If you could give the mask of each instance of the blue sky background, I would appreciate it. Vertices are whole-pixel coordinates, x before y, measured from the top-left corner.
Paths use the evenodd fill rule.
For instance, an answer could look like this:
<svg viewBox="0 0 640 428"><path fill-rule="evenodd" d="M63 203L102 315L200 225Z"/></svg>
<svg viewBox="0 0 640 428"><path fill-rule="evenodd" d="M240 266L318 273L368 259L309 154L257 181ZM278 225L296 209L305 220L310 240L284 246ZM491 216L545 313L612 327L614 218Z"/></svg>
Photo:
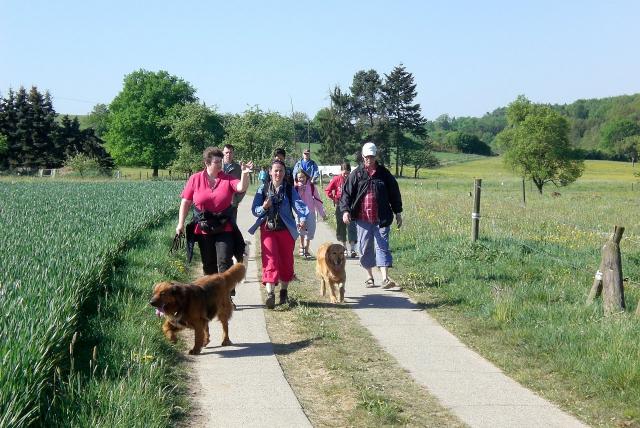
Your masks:
<svg viewBox="0 0 640 428"><path fill-rule="evenodd" d="M373 68L383 75L402 62L415 78L423 115L431 120L444 113L454 116L478 116L510 102L520 93L537 102L569 103L581 98L595 98L640 92L640 1L632 1L416 1L246 1L242 2L200 1L56 1L0 0L0 92L4 95L9 88L35 85L52 93L58 113L87 114L96 103L110 103L122 87L123 76L138 69L165 70L193 84L201 100L223 112L241 112L252 105L289 115L291 106L312 116L321 108L329 105L328 92L336 84L347 90L356 71Z"/></svg>

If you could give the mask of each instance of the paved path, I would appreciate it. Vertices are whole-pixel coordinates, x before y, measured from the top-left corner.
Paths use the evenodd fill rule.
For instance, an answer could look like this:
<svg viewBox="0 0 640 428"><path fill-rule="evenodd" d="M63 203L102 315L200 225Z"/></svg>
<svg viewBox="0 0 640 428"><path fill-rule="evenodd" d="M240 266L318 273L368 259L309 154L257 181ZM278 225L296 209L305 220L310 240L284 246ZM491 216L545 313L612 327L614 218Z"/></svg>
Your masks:
<svg viewBox="0 0 640 428"><path fill-rule="evenodd" d="M404 293L383 290L379 287L369 289L364 287L364 282L367 278L366 271L360 267L359 261L348 259L347 266L346 301L358 315L362 324L369 330L385 350L422 385L465 423L472 427L563 427L586 427L582 423L503 374L499 369L460 342L457 338L442 327ZM322 243L335 240L335 232L325 223L319 223L312 246L313 254ZM376 284L382 282L378 273Z"/></svg>
<svg viewBox="0 0 640 428"><path fill-rule="evenodd" d="M224 427L307 427L311 426L290 386L284 377L282 370L276 358L267 332L261 297L255 252L255 246L252 241L246 282L237 287L235 301L238 307L230 321L229 334L234 346L220 347L222 333L220 324L217 320L210 323L211 342L201 355L189 358L196 386L193 391L197 405L195 419L189 426ZM255 220L250 211L251 195L247 195L241 205L238 215L238 223L246 239L252 238L246 231ZM192 333L188 333L188 340L192 340Z"/></svg>

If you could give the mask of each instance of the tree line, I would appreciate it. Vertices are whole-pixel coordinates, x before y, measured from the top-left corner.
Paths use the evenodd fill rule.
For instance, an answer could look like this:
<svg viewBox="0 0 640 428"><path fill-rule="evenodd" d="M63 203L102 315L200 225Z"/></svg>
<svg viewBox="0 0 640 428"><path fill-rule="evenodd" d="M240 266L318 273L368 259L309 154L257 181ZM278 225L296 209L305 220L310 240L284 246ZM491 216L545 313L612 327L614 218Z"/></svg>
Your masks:
<svg viewBox="0 0 640 428"><path fill-rule="evenodd" d="M400 64L383 78L374 70L356 72L350 92L342 91L338 86L332 90L329 107L320 110L312 120L301 112L293 112L290 117L263 110L258 106L251 107L241 114L222 114L198 100L191 84L164 71L154 72L140 69L125 76L122 89L108 106L104 104L96 105L85 123L94 129L97 136L105 140L105 148L119 166L145 166L153 169L155 176L161 167L183 172L200 168L202 150L209 145L233 144L239 157L263 163L269 162L275 148L282 147L292 154L299 143L321 143L317 158L324 163L339 163L356 155L362 142L372 140L379 146L382 161L390 164L392 153L395 157L396 174L401 175L406 164L412 165L416 176L419 168L438 165L432 153L419 104L414 102L417 92L413 76Z"/></svg>
<svg viewBox="0 0 640 428"><path fill-rule="evenodd" d="M637 159L640 148L640 94L595 99L581 99L569 104L559 105L547 104L547 106L568 120L568 138L571 145L580 150L583 157L590 159L628 160ZM499 150L495 143L497 135L508 126L507 107L501 107L480 117L454 117L444 114L426 124L427 130L433 141L434 149L448 151L455 148L455 134L464 135L466 139L476 138L494 150Z"/></svg>
<svg viewBox="0 0 640 428"><path fill-rule="evenodd" d="M96 160L96 166L107 173L114 167L114 162L103 146L104 142L96 136L93 128L81 129L77 118L70 119L67 115L58 120L49 92L42 93L38 90L34 85L28 92L23 86L15 92L10 89L5 97L0 97L0 169L31 170L41 168L59 168L68 160L79 154L84 154Z"/></svg>
<svg viewBox="0 0 640 428"><path fill-rule="evenodd" d="M156 176L161 167L180 172L194 171L200 167L202 150L209 145L234 144L238 157L268 163L275 148L282 147L292 154L301 144L320 143L320 150L313 155L322 163L339 163L346 159L357 159L361 142L373 140L379 148L380 161L394 169L397 176L403 176L405 166L411 166L416 177L419 169L438 165L433 150L489 155L498 152L506 155L511 141L523 141L525 134L512 133L515 128L526 126L525 122L514 119L509 112L525 100L534 116L552 111L568 122L548 134L561 136L556 139L572 149L557 151L565 158L575 159L587 157L636 158L640 147L640 95L616 97L599 100L580 100L564 106L533 104L524 98L478 118L441 116L430 122L422 117L413 75L401 63L385 75L372 69L355 72L350 88L331 88L329 105L310 118L304 113L294 111L289 117L254 106L239 114L223 114L199 100L192 84L165 71L154 72L141 69L124 76L122 89L109 105L99 103L83 120L86 128L82 128L77 118L57 118L49 93L41 94L35 86L28 92L23 88L0 99L0 169L58 167L79 153L94 160L106 171L116 165L150 167ZM548 173L554 182L566 183L571 181ZM552 126L554 122L546 120L545 125Z"/></svg>

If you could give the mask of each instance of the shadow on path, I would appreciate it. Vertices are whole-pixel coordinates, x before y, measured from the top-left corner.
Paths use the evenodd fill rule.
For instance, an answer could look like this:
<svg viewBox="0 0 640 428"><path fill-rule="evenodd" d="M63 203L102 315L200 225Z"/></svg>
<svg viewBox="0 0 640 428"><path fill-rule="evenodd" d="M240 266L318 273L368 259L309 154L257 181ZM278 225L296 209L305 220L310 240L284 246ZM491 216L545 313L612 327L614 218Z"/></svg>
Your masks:
<svg viewBox="0 0 640 428"><path fill-rule="evenodd" d="M235 343L229 347L215 346L208 345L205 349L206 351L201 352L200 355L206 355L215 354L223 358L234 358L251 357L270 356L275 354L282 355L293 353L310 345L313 340L303 340L301 341L280 344L268 342L254 343Z"/></svg>
<svg viewBox="0 0 640 428"><path fill-rule="evenodd" d="M406 295L394 294L394 291L390 291L385 294L367 294L362 296L348 297L347 298L351 305L354 309L372 308L389 309L402 309L422 311L423 309L410 300Z"/></svg>

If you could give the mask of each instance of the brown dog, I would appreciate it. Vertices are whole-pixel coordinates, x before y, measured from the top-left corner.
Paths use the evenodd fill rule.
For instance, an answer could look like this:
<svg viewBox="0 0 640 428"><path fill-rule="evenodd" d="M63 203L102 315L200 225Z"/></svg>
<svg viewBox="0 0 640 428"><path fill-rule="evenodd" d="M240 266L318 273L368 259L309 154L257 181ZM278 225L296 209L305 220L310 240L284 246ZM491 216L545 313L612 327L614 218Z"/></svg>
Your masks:
<svg viewBox="0 0 640 428"><path fill-rule="evenodd" d="M331 295L330 297L331 303L336 303L338 300L336 296L335 286L339 286L339 301L344 303L345 283L346 279L344 246L328 242L321 245L318 250L316 256L316 273L320 279L320 291L322 296L326 296L326 287L329 286Z"/></svg>
<svg viewBox="0 0 640 428"><path fill-rule="evenodd" d="M223 326L223 337L222 346L232 345L228 335L228 322L233 312L230 291L245 277L246 271L245 264L237 263L223 273L204 276L189 284L185 284L173 282L160 282L154 286L153 296L149 303L166 316L162 329L168 340L176 342L176 332L186 328L194 329L195 343L189 354L199 354L202 347L209 343L209 333L208 324L216 315Z"/></svg>

